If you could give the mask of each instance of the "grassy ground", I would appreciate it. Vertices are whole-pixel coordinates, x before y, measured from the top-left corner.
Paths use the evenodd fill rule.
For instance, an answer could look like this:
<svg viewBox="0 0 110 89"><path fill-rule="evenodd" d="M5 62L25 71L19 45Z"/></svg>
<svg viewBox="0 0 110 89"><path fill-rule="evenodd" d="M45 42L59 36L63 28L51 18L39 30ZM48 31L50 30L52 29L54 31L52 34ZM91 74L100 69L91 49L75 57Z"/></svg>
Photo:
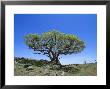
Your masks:
<svg viewBox="0 0 110 89"><path fill-rule="evenodd" d="M17 76L96 76L97 74L97 65L96 63L84 64L78 64L64 65L60 66L56 65L52 66L54 65L50 65L47 63L46 65L44 61L27 60L23 59L17 59L16 61L15 59L14 68L14 75Z"/></svg>

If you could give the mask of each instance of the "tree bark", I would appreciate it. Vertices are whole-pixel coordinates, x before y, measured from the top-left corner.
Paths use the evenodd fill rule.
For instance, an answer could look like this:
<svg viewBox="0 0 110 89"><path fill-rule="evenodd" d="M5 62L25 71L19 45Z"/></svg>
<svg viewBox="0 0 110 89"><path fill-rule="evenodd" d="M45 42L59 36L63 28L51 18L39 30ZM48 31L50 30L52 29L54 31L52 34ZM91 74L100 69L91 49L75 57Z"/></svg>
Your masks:
<svg viewBox="0 0 110 89"><path fill-rule="evenodd" d="M58 58L58 55L54 54L52 60L51 58L51 62L52 64L61 65L61 64Z"/></svg>
<svg viewBox="0 0 110 89"><path fill-rule="evenodd" d="M53 52L51 49L51 47L48 52L48 56L50 59L51 61L49 62L56 65L60 65L58 64L62 65L61 64L58 58L59 54L57 52Z"/></svg>

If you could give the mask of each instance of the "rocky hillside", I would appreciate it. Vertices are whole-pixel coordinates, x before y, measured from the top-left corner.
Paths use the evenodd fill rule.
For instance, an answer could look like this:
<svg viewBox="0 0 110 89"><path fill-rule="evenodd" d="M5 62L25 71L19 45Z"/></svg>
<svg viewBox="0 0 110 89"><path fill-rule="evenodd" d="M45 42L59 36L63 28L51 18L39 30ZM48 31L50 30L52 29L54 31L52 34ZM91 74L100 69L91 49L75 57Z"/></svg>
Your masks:
<svg viewBox="0 0 110 89"><path fill-rule="evenodd" d="M48 62L50 61L44 60L35 60L23 58L19 58L15 57L14 64L14 75L17 76L96 76L97 74L97 65L96 63L84 64L77 64L61 65L54 65L50 63Z"/></svg>

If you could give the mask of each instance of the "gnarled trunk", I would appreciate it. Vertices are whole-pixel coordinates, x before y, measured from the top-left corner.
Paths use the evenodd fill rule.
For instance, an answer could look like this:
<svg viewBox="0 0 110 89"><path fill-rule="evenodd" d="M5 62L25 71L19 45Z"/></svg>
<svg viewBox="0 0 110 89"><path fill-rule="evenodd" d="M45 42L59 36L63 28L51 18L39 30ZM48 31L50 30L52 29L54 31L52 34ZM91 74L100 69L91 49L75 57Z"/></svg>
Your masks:
<svg viewBox="0 0 110 89"><path fill-rule="evenodd" d="M51 59L50 63L57 65L61 65L61 64L58 58L58 57L60 55L54 54L52 59Z"/></svg>
<svg viewBox="0 0 110 89"><path fill-rule="evenodd" d="M60 60L59 62L58 58L54 59L53 59L50 61L52 64L61 65Z"/></svg>

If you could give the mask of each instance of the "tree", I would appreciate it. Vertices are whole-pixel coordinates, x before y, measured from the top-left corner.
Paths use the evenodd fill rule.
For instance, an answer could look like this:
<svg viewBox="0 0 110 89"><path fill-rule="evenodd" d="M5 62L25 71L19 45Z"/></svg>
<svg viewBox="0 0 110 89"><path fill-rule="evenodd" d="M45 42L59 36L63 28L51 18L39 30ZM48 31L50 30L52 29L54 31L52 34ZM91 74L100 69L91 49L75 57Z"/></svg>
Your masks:
<svg viewBox="0 0 110 89"><path fill-rule="evenodd" d="M85 45L83 41L82 41L76 36L72 34L67 34L54 30L52 30L47 32L40 34L42 35L36 34L29 34L25 36L25 42L28 47L29 45L29 48L34 50L36 53L34 54L41 54L45 55L49 57L52 63L56 64L60 64L59 59L59 55L63 55L74 54L72 53L76 54L82 51L85 47Z"/></svg>

